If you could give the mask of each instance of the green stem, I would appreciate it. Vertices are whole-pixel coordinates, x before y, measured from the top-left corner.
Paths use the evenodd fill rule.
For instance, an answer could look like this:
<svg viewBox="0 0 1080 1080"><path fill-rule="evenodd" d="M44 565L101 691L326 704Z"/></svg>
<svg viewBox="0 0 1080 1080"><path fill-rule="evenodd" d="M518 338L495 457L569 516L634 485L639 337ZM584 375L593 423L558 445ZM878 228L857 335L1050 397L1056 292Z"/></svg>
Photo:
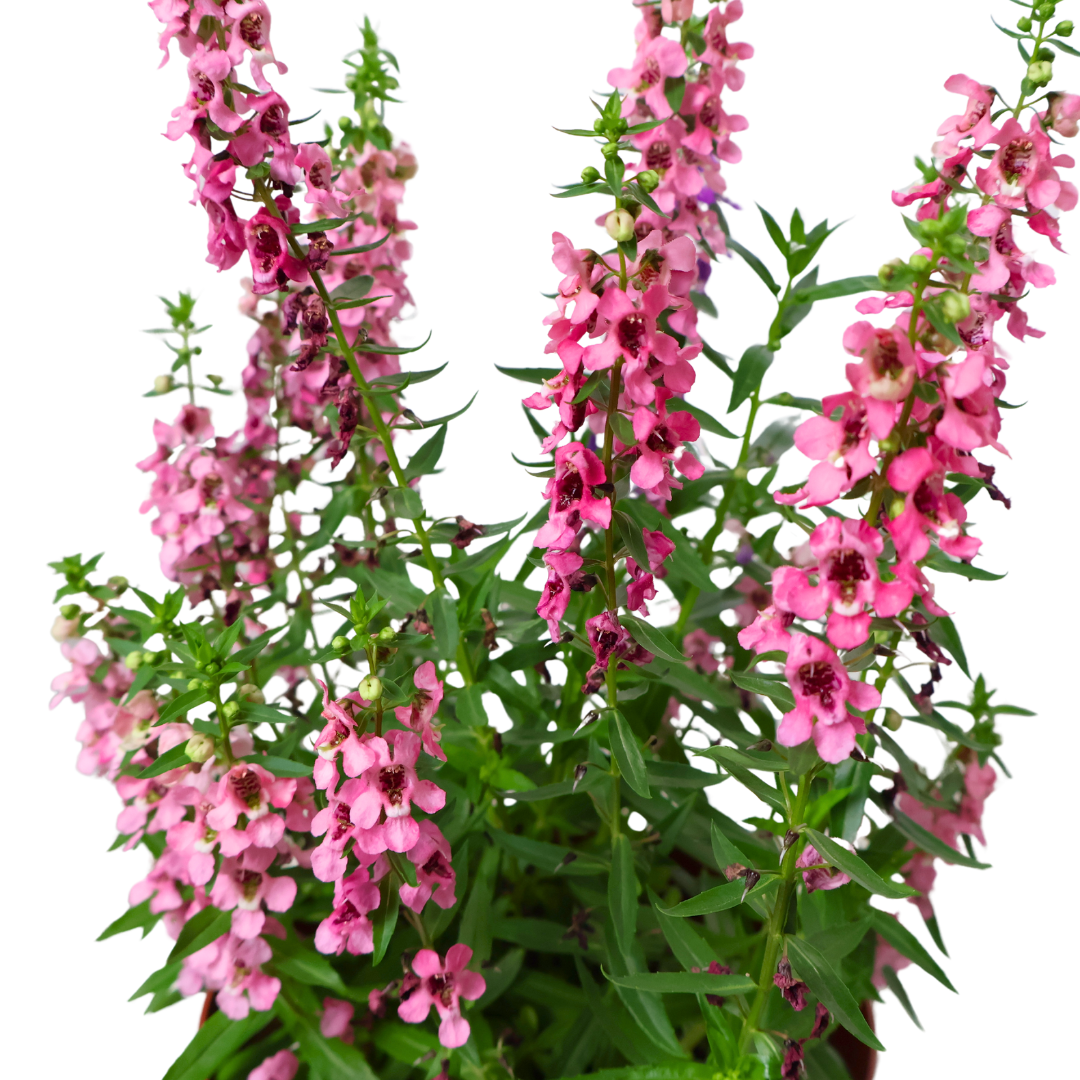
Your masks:
<svg viewBox="0 0 1080 1080"><path fill-rule="evenodd" d="M311 278L324 304L338 343L360 395L363 399L374 424L376 432L385 450L390 467L398 486L403 489L409 486L396 454L391 432L382 416L371 388L361 371L352 346L348 342L335 307L319 272L310 269ZM444 582L432 549L430 539L421 519L413 518L412 523L436 587L442 587ZM255 191L269 213L281 217L270 193L261 181L254 180ZM304 251L298 241L290 233L289 242L297 258L304 259Z"/></svg>
<svg viewBox="0 0 1080 1080"><path fill-rule="evenodd" d="M1039 26L1039 30L1034 42L1031 54L1032 60L1036 60L1038 51L1042 46L1045 39L1044 34L1046 25L1046 21L1040 20ZM1012 113L1014 119L1018 119L1021 112L1026 102L1026 95L1022 92L1017 104Z"/></svg>
<svg viewBox="0 0 1080 1080"><path fill-rule="evenodd" d="M773 987L773 980L783 942L785 920L796 884L798 871L795 866L799 845L798 840L788 848L783 857L780 870L780 887L768 923L766 946L756 995L744 1022L740 1037L740 1052L744 1051L752 1034L756 1030L769 995ZM794 809L788 822L789 828L795 829L802 824L810 794L811 778L809 774L800 777Z"/></svg>

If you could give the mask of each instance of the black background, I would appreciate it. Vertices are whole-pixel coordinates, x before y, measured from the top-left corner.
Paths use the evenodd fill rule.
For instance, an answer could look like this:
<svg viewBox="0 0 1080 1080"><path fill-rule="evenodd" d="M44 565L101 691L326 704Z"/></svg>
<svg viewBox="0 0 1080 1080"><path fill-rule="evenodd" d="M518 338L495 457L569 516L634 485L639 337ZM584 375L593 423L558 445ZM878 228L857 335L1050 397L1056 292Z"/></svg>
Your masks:
<svg viewBox="0 0 1080 1080"><path fill-rule="evenodd" d="M598 158L591 144L553 133L548 125L590 124L593 113L584 96L612 64L630 64L634 15L626 2L592 2L549 6L394 4L373 11L402 63L407 106L390 108L389 125L416 144L422 168L404 210L420 222L411 277L421 316L408 332L436 334L420 366L453 359L448 375L409 393L420 416L442 413L481 388L480 402L450 429L446 474L427 483L431 509L491 522L536 507L540 486L515 470L509 449L531 458L536 448L516 405L522 389L491 371L491 363L543 364L541 318L551 307L536 291L555 287L548 233L563 229L581 246L603 242L591 223L599 201L552 202L548 181L567 181ZM122 14L80 21L86 81L70 93L51 86L53 115L69 124L63 159L75 162L52 197L80 222L63 243L80 282L68 299L43 295L39 308L44 340L64 343L27 369L28 386L45 396L46 431L33 436L39 472L26 500L43 545L29 560L34 656L42 656L41 683L62 666L44 632L51 618L43 560L65 552L109 550L104 566L160 591L155 542L134 510L147 482L131 465L150 450L149 425L156 408L171 416L179 397L162 404L138 400L168 358L162 348L136 331L162 321L152 293L207 286L199 315L217 324L205 341L204 369L237 375L249 324L234 318L237 270L222 276L204 264L204 219L179 168L190 144L170 145L158 135L185 88L183 59L154 74L156 25L148 11L126 6ZM1012 515L980 498L972 508L986 542L984 564L1013 575L997 586L945 579L938 594L958 615L974 669L986 668L1011 699L1042 709L1045 720L1007 720L1007 755L1018 778L995 796L988 815L995 874L943 869L938 901L961 1000L915 970L906 979L930 1035L919 1037L894 1003L882 1011L882 1037L891 1048L881 1075L900 1078L933 1054L932 1076L961 1065L998 1061L1025 1025L1006 1011L1040 955L1028 938L1041 906L1023 900L1041 879L1035 776L1054 702L1037 684L1043 656L1029 616L1063 606L1050 587L1047 539L1054 395L1068 334L1059 289L1027 301L1033 319L1050 330L1050 339L1016 348L1009 399L1032 404L1007 418L1004 435L1017 463L1001 462L1000 484L1017 500ZM758 45L745 92L727 99L754 123L739 139L747 160L728 169L731 194L749 207L754 197L783 218L794 201L812 217L860 215L825 248L823 278L873 271L879 261L911 250L887 193L915 177L909 154L927 151L937 122L961 104L939 87L958 68L1012 91L1022 72L1011 42L997 35L980 12L937 7L933 31L875 22L867 6L775 5L752 1L736 33ZM118 802L108 787L70 773L72 706L45 717L38 689L27 700L39 734L31 755L48 757L49 780L31 790L27 815L9 824L9 841L38 853L12 887L38 897L23 929L48 956L34 992L63 1010L65 1040L52 1046L57 1067L84 1061L85 1045L132 1077L158 1077L191 1034L198 1001L146 1020L122 1001L168 949L159 932L141 946L132 936L95 947L92 936L124 908L124 891L143 868L144 854L104 856ZM299 116L323 105L331 118L346 99L316 97L306 85L340 81L338 57L356 42L346 4L277 3L274 7L274 44L293 71L274 80ZM842 389L839 332L853 317L849 299L822 304L788 342L766 387L815 394ZM733 354L764 335L772 301L742 264L719 266L712 282L722 321L703 326L714 345ZM694 401L721 414L727 396L722 378L703 362ZM762 254L772 250L752 209L731 218L735 233ZM111 94L92 116L84 99L107 67ZM318 137L314 122L295 137Z"/></svg>

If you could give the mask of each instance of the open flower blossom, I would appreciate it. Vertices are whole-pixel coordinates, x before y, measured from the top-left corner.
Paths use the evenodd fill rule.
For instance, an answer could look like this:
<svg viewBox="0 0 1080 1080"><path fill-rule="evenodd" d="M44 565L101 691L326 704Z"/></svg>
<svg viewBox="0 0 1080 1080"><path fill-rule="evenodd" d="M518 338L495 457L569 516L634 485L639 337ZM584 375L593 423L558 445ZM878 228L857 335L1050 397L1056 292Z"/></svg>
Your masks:
<svg viewBox="0 0 1080 1080"><path fill-rule="evenodd" d="M796 746L813 737L818 753L826 762L837 763L847 757L855 747L855 736L866 731L864 721L846 708L848 704L859 710L874 708L881 703L881 694L869 684L851 679L835 652L822 642L801 632L792 633L785 669L785 676L795 697L795 708L784 715L777 734L778 741L785 746Z"/></svg>
<svg viewBox="0 0 1080 1080"><path fill-rule="evenodd" d="M833 866L823 865L824 861L816 849L809 842L796 860L796 867L803 871L803 879L808 893L818 890L832 890L850 882L850 877Z"/></svg>
<svg viewBox="0 0 1080 1080"><path fill-rule="evenodd" d="M440 761L446 761L446 754L439 745L439 735L432 722L443 696L443 683L437 677L434 664L427 660L414 671L414 683L415 689L411 704L394 709L398 721L420 735L424 751Z"/></svg>
<svg viewBox="0 0 1080 1080"><path fill-rule="evenodd" d="M466 968L473 956L473 949L458 943L448 951L444 960L433 949L420 949L412 960L412 969L419 981L398 1007L398 1016L409 1024L425 1020L434 1004L440 1018L439 1039L444 1047L453 1048L464 1045L469 1036L470 1026L460 1013L460 999L477 1000L486 990L486 982L483 976Z"/></svg>

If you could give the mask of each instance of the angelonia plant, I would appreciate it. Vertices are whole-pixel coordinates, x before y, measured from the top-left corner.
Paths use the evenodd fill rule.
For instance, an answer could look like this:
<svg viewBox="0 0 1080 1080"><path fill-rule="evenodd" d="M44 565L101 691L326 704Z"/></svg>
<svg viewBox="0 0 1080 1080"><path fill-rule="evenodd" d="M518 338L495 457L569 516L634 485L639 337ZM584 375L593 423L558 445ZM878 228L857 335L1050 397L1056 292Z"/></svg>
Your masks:
<svg viewBox="0 0 1080 1080"><path fill-rule="evenodd" d="M762 215L776 252L758 257L731 236L726 173L747 120L727 111L754 50L731 39L741 1L636 0L629 67L613 69L591 125L577 129L584 169L557 198L598 197L595 247L555 234L546 364L503 371L531 385L523 410L539 442L533 491L514 520L487 524L429 515L419 482L438 468L448 424L467 410L419 418L405 392L443 369L403 369L393 327L410 304L405 189L418 163L384 123L399 67L367 22L345 64L352 111L318 134L272 87L271 14L264 0L153 0L165 59L179 51L188 79L167 126L208 224L208 260L223 272L243 263L241 312L254 326L240 377L204 375L192 296L165 303L173 370L156 378L151 396L183 399L173 421L155 423L144 506L171 591L136 588L76 555L52 564L63 579L53 633L69 666L52 689L83 707L78 770L110 779L121 800L115 848L146 848L152 864L105 936L162 923L174 945L134 994L154 1011L202 994L201 1022L166 1080L558 1077L867 1078L877 1049L872 1007L886 989L917 1019L898 972L913 963L950 988L932 897L937 861L980 869L981 813L1003 767L997 718L1027 711L998 703L962 647L948 576L990 581L967 525L970 506L1009 508L984 455L999 451L1007 367L1001 337L1039 336L1020 303L1055 277L1025 249L1044 237L1060 252L1060 216L1078 201L1059 142L1078 134L1080 96L1049 89L1073 27L1050 2L1027 6L1012 31L1024 65L1018 87L1003 92L961 73L944 84L959 97L912 186L893 193L915 248L872 273L821 284L814 261L833 228ZM817 302L866 293L835 351L847 364L818 401L775 391L777 355ZM737 362L704 341L700 317L723 315L721 279L749 269L775 297L775 318ZM722 372L745 428L731 432L694 385L703 362ZM946 748L942 761L920 765L903 746L911 724L935 729ZM217 435L208 400L241 391L247 411L238 431ZM942 700L936 689L948 665L971 681L969 701ZM796 448L805 482L776 487L780 456Z"/></svg>

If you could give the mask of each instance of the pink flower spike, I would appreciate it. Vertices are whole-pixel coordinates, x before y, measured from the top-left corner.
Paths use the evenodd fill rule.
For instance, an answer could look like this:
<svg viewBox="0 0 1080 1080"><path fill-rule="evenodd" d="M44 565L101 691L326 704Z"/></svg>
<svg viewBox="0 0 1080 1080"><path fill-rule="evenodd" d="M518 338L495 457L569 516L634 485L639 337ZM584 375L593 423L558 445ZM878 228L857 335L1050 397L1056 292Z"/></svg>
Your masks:
<svg viewBox="0 0 1080 1080"><path fill-rule="evenodd" d="M469 1023L461 1016L459 999L475 1000L482 996L486 988L486 980L477 973L467 970L466 965L472 960L472 949L462 944L456 944L447 952L445 963L433 949L420 949L412 960L412 967L420 982L399 1005L398 1016L407 1023L419 1023L426 1019L433 1004L440 1016L439 1039L443 1046L450 1049L464 1045L470 1035Z"/></svg>
<svg viewBox="0 0 1080 1080"><path fill-rule="evenodd" d="M426 661L414 671L414 682L415 690L411 704L395 708L395 715L398 721L420 735L425 752L441 761L446 761L446 754L439 745L439 732L431 725L443 696L443 683L437 677L435 666L431 661Z"/></svg>

